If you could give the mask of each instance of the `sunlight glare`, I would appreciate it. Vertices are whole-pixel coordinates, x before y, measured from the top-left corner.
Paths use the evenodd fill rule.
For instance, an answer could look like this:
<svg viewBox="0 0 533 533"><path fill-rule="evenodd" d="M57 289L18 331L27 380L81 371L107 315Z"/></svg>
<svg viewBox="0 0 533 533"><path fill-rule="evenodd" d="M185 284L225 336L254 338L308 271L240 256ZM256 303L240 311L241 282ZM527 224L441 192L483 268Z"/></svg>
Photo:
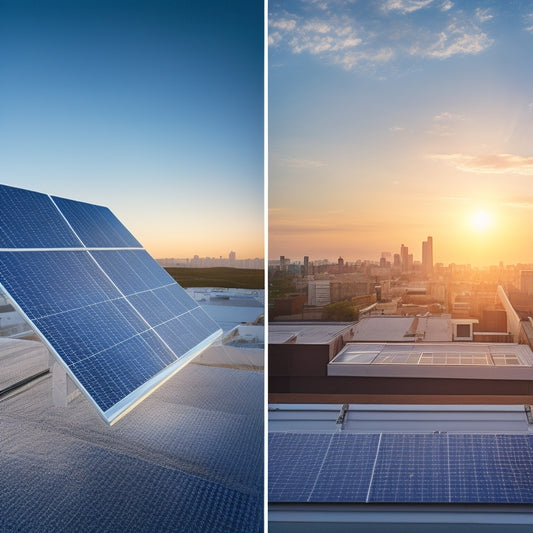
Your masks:
<svg viewBox="0 0 533 533"><path fill-rule="evenodd" d="M473 216L471 221L474 229L481 232L485 231L491 227L493 222L492 218L487 212L483 211L477 211Z"/></svg>

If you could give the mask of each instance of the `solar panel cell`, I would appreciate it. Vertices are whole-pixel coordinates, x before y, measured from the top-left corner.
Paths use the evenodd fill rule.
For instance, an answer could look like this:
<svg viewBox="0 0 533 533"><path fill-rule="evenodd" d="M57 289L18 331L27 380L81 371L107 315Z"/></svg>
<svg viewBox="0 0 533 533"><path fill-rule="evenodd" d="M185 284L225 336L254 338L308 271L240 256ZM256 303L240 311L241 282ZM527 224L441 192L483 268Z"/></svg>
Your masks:
<svg viewBox="0 0 533 533"><path fill-rule="evenodd" d="M117 307L114 302L109 301L82 308L34 320L39 330L43 333L68 366L74 363L94 355L128 339L147 329L147 325L141 330L135 327L141 325L140 322L125 320L123 314ZM134 314L134 310L130 308L129 317Z"/></svg>
<svg viewBox="0 0 533 533"><path fill-rule="evenodd" d="M521 435L450 435L450 477L452 485L451 502L502 503L533 503L533 487L531 483L533 476L533 455L531 445L531 436Z"/></svg>
<svg viewBox="0 0 533 533"><path fill-rule="evenodd" d="M309 497L309 501L318 502L365 502L367 497L369 485L372 477L374 463L378 449L379 435L375 434L364 435L334 434L330 445L321 468L317 476L315 485Z"/></svg>
<svg viewBox="0 0 533 533"><path fill-rule="evenodd" d="M16 300L31 320L94 304L121 296L105 276L87 252L63 250L65 251L0 252L0 275L4 286L12 298Z"/></svg>
<svg viewBox="0 0 533 533"><path fill-rule="evenodd" d="M126 250L99 250L90 252L94 259L116 287L126 296L138 292L150 289L150 285L133 266L126 255Z"/></svg>
<svg viewBox="0 0 533 533"><path fill-rule="evenodd" d="M0 186L0 248L38 248L78 247L82 244L75 236L62 216L48 196L40 193L6 186Z"/></svg>
<svg viewBox="0 0 533 533"><path fill-rule="evenodd" d="M369 501L380 502L449 502L448 459L446 435L438 434L383 434L381 441L372 485L369 496Z"/></svg>
<svg viewBox="0 0 533 533"><path fill-rule="evenodd" d="M269 461L268 465L269 487L269 499L273 502L281 502L285 501L302 502L308 501L314 487L333 435L325 434L269 433Z"/></svg>
<svg viewBox="0 0 533 533"><path fill-rule="evenodd" d="M128 300L138 311L147 322L153 327L168 321L175 317L175 313L168 309L157 297L154 293L150 291L144 292L129 296Z"/></svg>
<svg viewBox="0 0 533 533"><path fill-rule="evenodd" d="M141 245L125 227L120 222L108 208L68 199L53 196L52 199L68 221L70 225L86 247L141 247Z"/></svg>

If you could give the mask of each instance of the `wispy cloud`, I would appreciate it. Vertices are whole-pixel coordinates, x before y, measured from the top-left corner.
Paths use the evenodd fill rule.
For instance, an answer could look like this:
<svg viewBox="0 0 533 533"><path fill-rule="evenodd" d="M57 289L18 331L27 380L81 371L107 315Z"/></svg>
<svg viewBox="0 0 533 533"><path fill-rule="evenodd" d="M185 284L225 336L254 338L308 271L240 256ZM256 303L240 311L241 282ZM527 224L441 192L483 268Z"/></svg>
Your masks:
<svg viewBox="0 0 533 533"><path fill-rule="evenodd" d="M398 11L405 14L414 12L426 7L433 3L433 0L386 0L383 6L384 11L388 12L391 11Z"/></svg>
<svg viewBox="0 0 533 533"><path fill-rule="evenodd" d="M303 0L305 8L292 12L282 11L271 13L269 21L269 43L272 48L286 49L295 54L307 53L330 64L337 64L347 70L366 69L373 71L392 61L415 57L422 57L430 59L446 59L456 55L475 55L489 47L494 41L479 27L493 17L489 9L481 9L468 13L456 9L452 0L385 0L367 5L365 10L359 2L340 2L336 0ZM414 13L419 11L423 11L422 20Z"/></svg>
<svg viewBox="0 0 533 533"><path fill-rule="evenodd" d="M476 8L475 15L477 19L480 23L484 23L487 22L493 18L493 15L491 9L487 8L484 9L480 8Z"/></svg>
<svg viewBox="0 0 533 533"><path fill-rule="evenodd" d="M284 42L295 55L305 52L328 59L332 63L340 64L346 68L350 68L357 60L358 54L352 53L363 41L349 19L345 17L330 16L324 17L317 16L308 20L303 17L293 18L286 17L278 18L272 17L269 23L271 30L269 37L269 45L276 46Z"/></svg>
<svg viewBox="0 0 533 533"><path fill-rule="evenodd" d="M503 205L514 208L523 209L533 209L533 196L516 196L514 197L503 198Z"/></svg>
<svg viewBox="0 0 533 533"><path fill-rule="evenodd" d="M529 32L533 32L533 12L524 15L523 18L524 29Z"/></svg>
<svg viewBox="0 0 533 533"><path fill-rule="evenodd" d="M453 135L456 131L458 123L462 122L465 118L464 115L446 111L438 114L433 117L432 126L428 133L432 135L445 136L449 136Z"/></svg>
<svg viewBox="0 0 533 533"><path fill-rule="evenodd" d="M410 48L410 54L417 56L439 59L446 59L456 55L467 55L478 54L490 46L493 42L486 33L474 24L468 22L455 20L437 35L428 33Z"/></svg>
<svg viewBox="0 0 533 533"><path fill-rule="evenodd" d="M533 175L533 157L528 157L512 154L496 154L474 155L456 153L454 154L433 154L429 156L432 160L442 161L462 171L467 172L490 174L508 174Z"/></svg>

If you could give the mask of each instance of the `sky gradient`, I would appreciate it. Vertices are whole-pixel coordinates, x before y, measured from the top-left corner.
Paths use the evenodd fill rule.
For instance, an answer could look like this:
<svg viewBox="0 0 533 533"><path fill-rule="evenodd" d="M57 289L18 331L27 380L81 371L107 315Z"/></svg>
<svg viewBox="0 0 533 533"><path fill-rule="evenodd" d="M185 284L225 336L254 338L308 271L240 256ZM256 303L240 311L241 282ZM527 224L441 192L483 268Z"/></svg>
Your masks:
<svg viewBox="0 0 533 533"><path fill-rule="evenodd" d="M219 1L180 2L169 0L57 1L0 0L0 171L2 183L110 207L154 257L226 256L234 249L238 258L263 256L263 3L256 0L233 1L229 6Z"/></svg>
<svg viewBox="0 0 533 533"><path fill-rule="evenodd" d="M421 259L421 241L433 235L435 262L485 264L533 262L530 234L533 218L533 68L533 3L517 1L387 0L366 1L310 0L271 0L269 8L269 252L271 259L284 255L298 261L308 254L311 258L379 259L381 251L398 253L402 243L410 247L416 261Z"/></svg>

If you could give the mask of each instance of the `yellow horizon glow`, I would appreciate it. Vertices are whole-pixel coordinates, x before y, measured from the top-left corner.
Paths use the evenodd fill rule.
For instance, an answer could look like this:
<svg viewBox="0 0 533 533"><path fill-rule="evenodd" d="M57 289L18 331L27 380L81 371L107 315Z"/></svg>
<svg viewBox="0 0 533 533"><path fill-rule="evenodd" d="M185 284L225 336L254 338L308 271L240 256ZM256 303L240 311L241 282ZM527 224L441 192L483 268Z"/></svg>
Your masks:
<svg viewBox="0 0 533 533"><path fill-rule="evenodd" d="M323 210L271 209L269 224L269 259L276 259L283 255L295 261L301 260L307 255L311 260L328 259L335 262L340 255L348 263L359 259L378 261L382 252L400 253L400 244L406 244L417 262L422 260L422 242L432 235L434 246L434 262L446 264L468 264L479 267L500 264L533 263L533 252L528 245L530 221L533 210L528 204L516 202L512 205L498 201L494 198L477 207L472 198L440 198L435 196L432 202L419 202L414 209L389 209L384 196L381 201L379 213L374 210L371 203L369 210L363 203L357 210L339 210L335 212Z"/></svg>

